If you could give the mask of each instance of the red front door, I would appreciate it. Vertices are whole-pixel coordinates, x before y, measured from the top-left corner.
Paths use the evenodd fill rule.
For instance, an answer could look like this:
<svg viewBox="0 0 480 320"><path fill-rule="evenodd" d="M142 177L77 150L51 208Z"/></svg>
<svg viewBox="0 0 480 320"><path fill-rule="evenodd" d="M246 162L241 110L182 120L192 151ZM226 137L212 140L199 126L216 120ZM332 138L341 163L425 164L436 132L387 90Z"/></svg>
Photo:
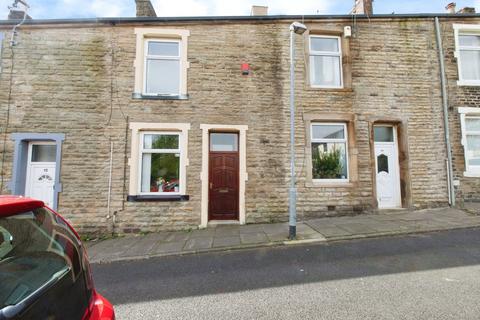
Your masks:
<svg viewBox="0 0 480 320"><path fill-rule="evenodd" d="M238 137L238 133L210 133L210 140L209 169L209 220L238 220L239 206L239 164Z"/></svg>

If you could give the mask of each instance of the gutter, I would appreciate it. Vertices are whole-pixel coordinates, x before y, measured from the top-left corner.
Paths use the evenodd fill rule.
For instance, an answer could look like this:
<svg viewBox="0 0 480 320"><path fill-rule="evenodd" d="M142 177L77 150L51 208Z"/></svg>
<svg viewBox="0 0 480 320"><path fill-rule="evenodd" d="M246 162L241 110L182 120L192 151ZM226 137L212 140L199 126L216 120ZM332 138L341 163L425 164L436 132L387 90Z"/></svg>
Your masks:
<svg viewBox="0 0 480 320"><path fill-rule="evenodd" d="M440 70L441 90L443 111L444 121L444 128L445 140L447 156L447 182L449 201L450 206L455 206L455 192L453 184L453 176L452 155L450 139L449 128L448 101L448 97L446 85L446 78L444 62L444 54L442 40L440 32L439 20L436 16L434 22L435 25L436 39L438 50Z"/></svg>
<svg viewBox="0 0 480 320"><path fill-rule="evenodd" d="M420 13L418 14L376 14L372 16L363 15L278 15L256 16L204 16L182 17L128 17L106 18L89 18L67 19L33 19L25 21L24 25L67 24L124 24L147 23L189 22L222 22L249 21L253 22L258 21L295 20L311 20L315 21L328 20L351 20L353 16L358 20L395 19L430 19L438 17L457 19L480 18L480 14L440 14ZM0 20L0 25L13 25L19 22L19 20Z"/></svg>

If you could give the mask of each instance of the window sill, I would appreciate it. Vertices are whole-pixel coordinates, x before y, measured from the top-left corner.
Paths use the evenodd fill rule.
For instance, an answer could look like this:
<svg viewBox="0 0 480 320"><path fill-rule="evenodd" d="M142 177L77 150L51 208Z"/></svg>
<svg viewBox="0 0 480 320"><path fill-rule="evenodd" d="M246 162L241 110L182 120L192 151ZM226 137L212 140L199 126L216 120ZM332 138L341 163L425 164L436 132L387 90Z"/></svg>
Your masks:
<svg viewBox="0 0 480 320"><path fill-rule="evenodd" d="M467 171L463 173L463 176L466 177L480 177L480 172L475 172Z"/></svg>
<svg viewBox="0 0 480 320"><path fill-rule="evenodd" d="M189 199L189 195L130 195L128 196L127 197L127 201L132 202L145 202L150 201L154 202L181 201L188 201Z"/></svg>
<svg viewBox="0 0 480 320"><path fill-rule="evenodd" d="M306 86L305 89L307 91L320 91L333 92L337 92L344 93L342 92L348 93L353 92L353 89L351 88L347 88L341 87L343 88L327 87L322 87Z"/></svg>
<svg viewBox="0 0 480 320"><path fill-rule="evenodd" d="M305 183L305 187L322 188L331 188L329 187L338 188L351 188L355 186L355 183L346 181L347 182L336 182L316 181L310 181Z"/></svg>
<svg viewBox="0 0 480 320"><path fill-rule="evenodd" d="M480 81L467 81L459 80L458 82L457 80L457 85L460 86L471 86L476 87L480 86Z"/></svg>
<svg viewBox="0 0 480 320"><path fill-rule="evenodd" d="M189 99L189 95L187 94L173 95L146 95L139 93L132 93L132 99L147 100L187 100Z"/></svg>

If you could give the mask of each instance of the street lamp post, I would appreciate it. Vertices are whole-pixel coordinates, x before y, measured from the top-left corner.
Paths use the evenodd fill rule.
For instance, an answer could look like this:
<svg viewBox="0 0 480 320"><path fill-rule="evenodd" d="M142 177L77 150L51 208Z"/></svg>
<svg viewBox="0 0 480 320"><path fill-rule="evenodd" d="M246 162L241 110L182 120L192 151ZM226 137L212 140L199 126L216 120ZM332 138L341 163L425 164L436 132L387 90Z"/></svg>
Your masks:
<svg viewBox="0 0 480 320"><path fill-rule="evenodd" d="M294 34L302 35L307 29L304 24L297 22L293 22L290 26L290 157L290 165L291 177L289 193L289 239L292 240L296 238L296 198L297 194L295 176L295 126L294 83L294 64L295 57Z"/></svg>

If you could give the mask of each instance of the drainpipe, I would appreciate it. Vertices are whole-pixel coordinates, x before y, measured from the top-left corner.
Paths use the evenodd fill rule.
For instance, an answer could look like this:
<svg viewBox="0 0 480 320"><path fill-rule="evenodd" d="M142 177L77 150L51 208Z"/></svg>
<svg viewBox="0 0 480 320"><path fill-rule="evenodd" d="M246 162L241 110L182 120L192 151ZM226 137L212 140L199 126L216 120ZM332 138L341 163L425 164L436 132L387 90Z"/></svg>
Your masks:
<svg viewBox="0 0 480 320"><path fill-rule="evenodd" d="M296 222L297 218L296 209L296 198L297 194L295 178L295 120L294 97L295 93L294 88L294 81L295 73L294 75L295 60L294 62L295 57L294 36L295 35L293 27L290 27L290 168L291 176L289 194L289 239L293 241L296 237Z"/></svg>
<svg viewBox="0 0 480 320"><path fill-rule="evenodd" d="M452 156L450 139L449 130L449 125L448 121L449 117L448 112L448 99L446 85L446 78L444 62L444 54L442 40L440 33L440 28L439 21L438 17L435 17L435 28L439 59L440 70L441 80L441 89L443 110L444 122L444 130L446 147L447 157L447 178L448 188L449 202L450 206L455 206L455 192L453 184L453 177Z"/></svg>
<svg viewBox="0 0 480 320"><path fill-rule="evenodd" d="M112 177L113 157L113 148L114 144L111 140L110 147L110 156L109 169L108 188L107 208L107 219L111 218L110 214L111 208L111 199L112 181ZM114 217L112 220L112 234L114 231Z"/></svg>

